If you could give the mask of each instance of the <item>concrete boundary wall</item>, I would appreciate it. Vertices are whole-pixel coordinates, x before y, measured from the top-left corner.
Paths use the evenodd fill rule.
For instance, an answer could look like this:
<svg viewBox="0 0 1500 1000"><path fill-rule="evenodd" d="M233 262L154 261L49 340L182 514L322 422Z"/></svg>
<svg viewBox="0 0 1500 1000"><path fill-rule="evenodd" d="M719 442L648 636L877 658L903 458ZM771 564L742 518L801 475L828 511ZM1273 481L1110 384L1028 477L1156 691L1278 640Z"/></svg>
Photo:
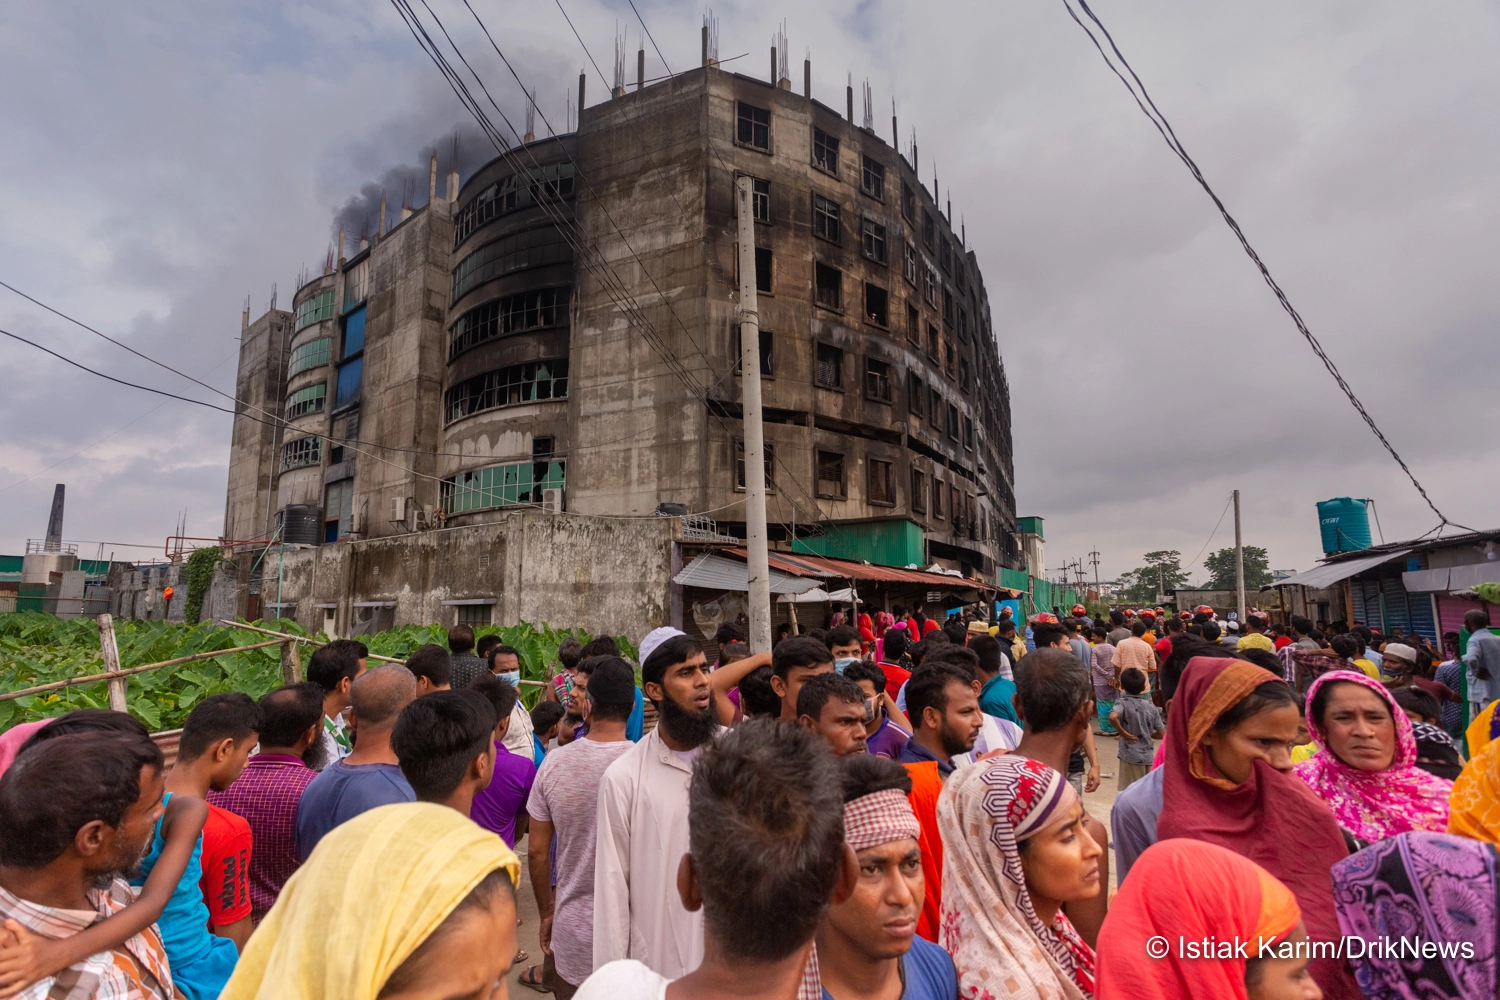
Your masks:
<svg viewBox="0 0 1500 1000"><path fill-rule="evenodd" d="M296 605L287 615L312 632L323 630L326 611L333 611L339 635L349 635L359 616L369 617L371 605L380 605L393 626L439 623L449 627L457 622L457 601L491 601L491 622L509 626L520 621L584 628L596 634L625 635L634 641L670 620L672 551L680 530L678 518L617 518L524 511L501 513L491 522L318 546L290 546L269 549L260 568L260 605L269 616L271 604ZM249 573L241 572L237 605L239 615L248 612Z"/></svg>

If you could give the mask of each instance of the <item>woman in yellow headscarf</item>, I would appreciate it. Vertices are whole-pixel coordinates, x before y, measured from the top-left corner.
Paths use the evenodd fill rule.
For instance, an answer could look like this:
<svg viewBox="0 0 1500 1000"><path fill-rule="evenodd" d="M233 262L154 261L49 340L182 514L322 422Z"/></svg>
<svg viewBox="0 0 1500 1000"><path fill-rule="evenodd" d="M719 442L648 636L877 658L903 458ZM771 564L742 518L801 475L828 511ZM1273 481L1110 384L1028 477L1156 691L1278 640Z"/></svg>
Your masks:
<svg viewBox="0 0 1500 1000"><path fill-rule="evenodd" d="M514 887L520 870L516 856L502 841L452 808L429 803L403 803L373 809L331 831L286 885L275 904L250 939L221 1000L374 1000L423 993L446 996L487 995L507 971L516 950Z"/></svg>

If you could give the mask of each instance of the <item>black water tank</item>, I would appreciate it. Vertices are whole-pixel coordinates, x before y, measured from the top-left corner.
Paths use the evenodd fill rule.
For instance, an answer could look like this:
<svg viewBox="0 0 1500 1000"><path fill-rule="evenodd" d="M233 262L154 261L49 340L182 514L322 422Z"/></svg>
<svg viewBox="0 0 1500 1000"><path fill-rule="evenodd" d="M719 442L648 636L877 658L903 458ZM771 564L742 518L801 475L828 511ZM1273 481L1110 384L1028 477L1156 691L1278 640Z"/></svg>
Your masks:
<svg viewBox="0 0 1500 1000"><path fill-rule="evenodd" d="M288 543L321 545L324 530L321 506L301 504L287 506L282 510L283 540Z"/></svg>

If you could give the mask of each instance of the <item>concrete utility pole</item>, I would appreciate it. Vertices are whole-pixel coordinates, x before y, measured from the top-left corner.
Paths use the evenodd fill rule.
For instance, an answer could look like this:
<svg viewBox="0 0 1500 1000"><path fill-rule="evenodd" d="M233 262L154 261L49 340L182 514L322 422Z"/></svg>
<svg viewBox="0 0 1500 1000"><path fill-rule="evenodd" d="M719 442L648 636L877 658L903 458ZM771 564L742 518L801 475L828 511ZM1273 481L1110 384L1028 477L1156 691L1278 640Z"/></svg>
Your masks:
<svg viewBox="0 0 1500 1000"><path fill-rule="evenodd" d="M752 189L752 178L743 174L736 181L739 254L742 411L746 493L746 523L748 559L749 644L752 655L771 651L771 628L763 433L759 353L759 332Z"/></svg>
<svg viewBox="0 0 1500 1000"><path fill-rule="evenodd" d="M1247 613L1240 511L1240 492L1237 488L1233 493L1235 533L1235 560L1238 615L1242 629Z"/></svg>

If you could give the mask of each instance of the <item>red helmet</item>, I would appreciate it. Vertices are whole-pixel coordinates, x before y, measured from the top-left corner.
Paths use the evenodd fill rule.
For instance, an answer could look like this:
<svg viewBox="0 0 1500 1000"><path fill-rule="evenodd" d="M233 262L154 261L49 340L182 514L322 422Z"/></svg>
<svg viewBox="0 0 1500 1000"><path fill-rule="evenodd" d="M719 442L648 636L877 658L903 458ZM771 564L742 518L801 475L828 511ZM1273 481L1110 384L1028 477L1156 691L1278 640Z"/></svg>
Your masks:
<svg viewBox="0 0 1500 1000"><path fill-rule="evenodd" d="M1080 604L1075 604L1071 610L1073 615L1076 616L1082 615L1086 613L1086 607Z"/></svg>
<svg viewBox="0 0 1500 1000"><path fill-rule="evenodd" d="M1186 610L1184 610L1179 613L1178 618L1185 620L1189 620L1193 617L1193 613Z"/></svg>
<svg viewBox="0 0 1500 1000"><path fill-rule="evenodd" d="M1042 612L1032 616L1030 620L1032 624L1057 624L1058 620L1056 616L1050 613Z"/></svg>
<svg viewBox="0 0 1500 1000"><path fill-rule="evenodd" d="M1145 609L1140 612L1140 617L1143 619L1154 620L1155 614L1151 609Z"/></svg>
<svg viewBox="0 0 1500 1000"><path fill-rule="evenodd" d="M1199 605L1194 609L1195 613L1214 614L1214 610L1211 606L1204 604L1206 605Z"/></svg>
<svg viewBox="0 0 1500 1000"><path fill-rule="evenodd" d="M1132 609L1126 609L1124 612L1124 616L1128 619L1136 616L1136 612Z"/></svg>

